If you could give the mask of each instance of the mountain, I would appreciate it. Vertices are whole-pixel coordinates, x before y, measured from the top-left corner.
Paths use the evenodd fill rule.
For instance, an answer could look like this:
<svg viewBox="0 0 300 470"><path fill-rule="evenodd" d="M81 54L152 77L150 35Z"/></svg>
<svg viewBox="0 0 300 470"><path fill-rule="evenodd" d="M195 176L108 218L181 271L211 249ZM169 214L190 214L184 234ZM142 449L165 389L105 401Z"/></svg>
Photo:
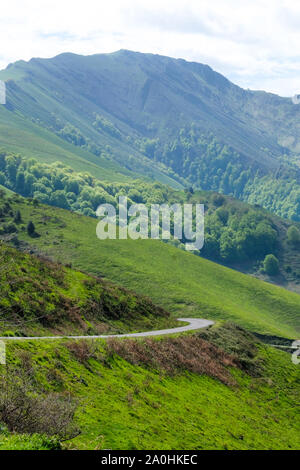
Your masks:
<svg viewBox="0 0 300 470"><path fill-rule="evenodd" d="M3 148L29 155L31 143L35 156L45 161L53 161L55 153L54 148L51 156L46 154L48 142L63 148L68 142L68 151L74 153L74 164L69 153L67 162L61 151L57 153L57 159L75 167L78 163L78 156L88 162L100 167L108 163L117 165L119 175L137 173L176 187L190 184L197 188L219 191L265 207L284 217L300 220L300 175L298 154L300 149L300 107L290 100L269 93L243 90L206 65L155 55L122 50L115 53L84 56L66 53L50 59L33 59L28 62L18 61L0 73L0 79L5 80L7 88L7 105L0 108L0 143ZM13 135L20 143L16 145Z"/></svg>

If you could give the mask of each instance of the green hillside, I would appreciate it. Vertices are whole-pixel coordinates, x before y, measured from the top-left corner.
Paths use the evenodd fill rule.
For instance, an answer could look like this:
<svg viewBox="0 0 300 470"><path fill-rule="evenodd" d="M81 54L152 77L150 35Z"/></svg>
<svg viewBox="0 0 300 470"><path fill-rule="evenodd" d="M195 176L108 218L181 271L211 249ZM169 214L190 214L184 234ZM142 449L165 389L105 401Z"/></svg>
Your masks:
<svg viewBox="0 0 300 470"><path fill-rule="evenodd" d="M0 183L11 190L44 203L73 211L85 215L95 217L98 206L102 203L109 203L117 207L119 196L127 196L129 204L144 203L150 209L151 204L202 203L205 208L205 244L199 255L244 272L266 279L300 293L300 224L279 217L256 205L249 205L229 196L225 196L209 191L195 191L191 188L180 192L160 183L147 182L140 179L123 182L107 182L93 176L87 172L77 172L60 162L45 164L31 158L27 159L14 154L0 151ZM267 255L275 255L278 260L277 272L266 272L263 261ZM7 211L2 211L3 234L6 230L4 225L14 218ZM179 247L183 247L181 242L171 242Z"/></svg>
<svg viewBox="0 0 300 470"><path fill-rule="evenodd" d="M0 365L0 382L4 377L9 385L9 396L4 396L0 388L0 402L17 404L15 412L6 417L0 429L0 449L110 449L114 450L155 449L241 449L299 449L299 417L297 413L297 387L299 383L299 371L287 354L260 344L246 332L232 325L223 325L206 333L152 340L126 340L94 341L20 342L7 344L7 371ZM60 409L63 397L70 395L77 405L73 423L66 419L67 428L57 429L62 423L52 405ZM56 426L37 411L46 407L48 415L57 417ZM17 420L15 416L24 416L23 420ZM17 401L21 393L25 399ZM65 438L70 440L60 443Z"/></svg>
<svg viewBox="0 0 300 470"><path fill-rule="evenodd" d="M112 181L116 180L123 181L136 177L136 175L101 156L96 156L86 151L60 139L48 131L16 114L12 114L10 111L6 110L4 106L0 106L0 142L1 148L4 148L14 153L18 153L28 158L35 157L42 162L49 163L59 161L63 162L78 171L88 171L96 176L105 180Z"/></svg>
<svg viewBox="0 0 300 470"><path fill-rule="evenodd" d="M28 245L38 252L43 253L63 263L71 263L73 267L118 283L123 286L150 297L154 303L162 306L176 316L191 316L212 319L234 321L254 331L296 338L299 332L300 295L221 266L159 241L151 240L110 240L100 241L95 234L97 220L52 207L34 203L17 197L11 204L12 214L19 209L22 218L17 237L12 233L7 237L20 248L27 249ZM39 236L29 236L26 231L28 221L32 221Z"/></svg>
<svg viewBox="0 0 300 470"><path fill-rule="evenodd" d="M0 336L22 335L31 336L66 334L102 334L106 332L119 333L138 330L156 329L174 324L166 311L152 304L150 300L134 294L112 284L49 261L45 259L41 260L29 254L23 254L12 248L0 242L0 283L1 287L0 300Z"/></svg>

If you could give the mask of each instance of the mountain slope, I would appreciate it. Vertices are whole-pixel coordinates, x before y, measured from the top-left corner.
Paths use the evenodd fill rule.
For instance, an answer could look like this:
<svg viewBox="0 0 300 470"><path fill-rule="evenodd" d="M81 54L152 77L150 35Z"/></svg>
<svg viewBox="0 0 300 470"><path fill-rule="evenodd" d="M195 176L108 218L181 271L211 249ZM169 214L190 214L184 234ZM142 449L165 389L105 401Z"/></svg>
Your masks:
<svg viewBox="0 0 300 470"><path fill-rule="evenodd" d="M1 286L0 301L0 336L23 335L27 336L34 335L39 336L65 334L102 334L109 331L113 333L141 330L167 326L175 324L169 317L168 313L161 308L154 306L149 300L111 284L44 259L39 259L29 254L23 254L14 249L0 242L0 282Z"/></svg>
<svg viewBox="0 0 300 470"><path fill-rule="evenodd" d="M300 171L296 164L300 138L299 128L300 118L300 108L289 99L266 93L243 90L205 65L149 54L143 54L126 51L119 51L112 54L100 54L86 57L73 54L62 54L52 59L33 59L28 62L19 61L0 73L0 79L5 80L7 87L7 105L3 108L2 131L0 127L4 148L12 149L14 128L8 141L4 134L14 126L15 119L22 119L24 126L34 123L36 127L29 132L34 135L43 131L59 139L54 142L66 141L79 151L86 151L82 157L95 163L95 156L101 156L100 167L106 161L113 162L125 169L158 180L175 187L186 183L202 189L214 190L258 203L284 217L300 220ZM43 148L41 143L34 148L36 155L43 159ZM24 143L22 152L28 155L29 143ZM8 126L3 123L8 118ZM68 164L73 163L60 158Z"/></svg>
<svg viewBox="0 0 300 470"><path fill-rule="evenodd" d="M10 240L22 249L31 249L67 264L71 263L76 268L107 279L151 298L153 302L163 307L177 317L197 317L211 319L234 321L254 331L293 338L298 337L300 314L300 295L224 267L157 240L98 240L95 233L97 220L54 207L34 204L28 200L15 198L10 203L12 212L19 210L23 220L17 238L13 233ZM30 237L24 229L30 220L34 222L38 237Z"/></svg>
<svg viewBox="0 0 300 470"><path fill-rule="evenodd" d="M74 423L82 433L74 439L60 444L66 449L111 449L115 450L154 449L297 449L299 445L299 417L297 413L297 389L299 382L299 370L291 361L289 355L258 343L249 333L233 325L225 325L210 331L205 335L187 335L175 338L140 341L83 341L19 342L7 344L7 369L15 374L29 369L31 386L40 397L48 393L60 393L71 394L79 404ZM0 434L0 449L15 448L51 448L51 440L35 436L29 440L27 435L11 434L1 427ZM52 447L59 448L59 443L52 438Z"/></svg>
<svg viewBox="0 0 300 470"><path fill-rule="evenodd" d="M9 106L23 114L47 124L51 122L51 113L56 111L58 117L73 118L73 124L77 127L89 124L84 133L89 137L92 135L91 123L92 113L101 110L118 120L125 131L126 127L138 133L159 134L162 130L167 131L168 136L174 135L176 130L194 121L200 121L204 131L210 131L219 137L226 135L227 143L249 158L258 161L267 168L277 169L277 162L260 149L268 147L275 157L281 150L272 136L264 134L254 124L254 120L248 110L254 107L252 114L256 113L262 100L250 100L256 93L244 91L207 66L150 54L140 54L127 51L121 51L111 54L102 54L85 57L72 54L63 54L51 59L33 59L27 63L21 61L11 66L1 74L0 78L7 80ZM295 118L300 119L300 110L287 100L282 99L290 112L294 110ZM241 116L245 117L250 114L252 126L242 120ZM242 111L245 103L247 109Z"/></svg>
<svg viewBox="0 0 300 470"><path fill-rule="evenodd" d="M176 191L162 184L156 183L149 183L139 179L121 183L108 183L97 178L86 172L79 173L59 162L50 165L39 163L33 159L26 159L0 151L0 184L23 196L33 198L43 203L66 209L89 216L95 217L98 205L102 203L112 204L117 209L119 195L127 196L129 204L140 202L145 203L149 210L152 203L171 204L175 203L204 204L205 212L205 244L199 255L241 271L249 273L299 292L300 288L300 224L283 219L267 211L256 205L252 206L236 199L209 191ZM1 209L0 220L3 224L0 230L0 236L18 231L18 227L14 224L15 215L8 210ZM265 273L263 259L270 254L275 255L279 262L279 271L272 273ZM180 241L171 239L170 243L182 248L185 240ZM294 231L294 238L290 239L290 230Z"/></svg>

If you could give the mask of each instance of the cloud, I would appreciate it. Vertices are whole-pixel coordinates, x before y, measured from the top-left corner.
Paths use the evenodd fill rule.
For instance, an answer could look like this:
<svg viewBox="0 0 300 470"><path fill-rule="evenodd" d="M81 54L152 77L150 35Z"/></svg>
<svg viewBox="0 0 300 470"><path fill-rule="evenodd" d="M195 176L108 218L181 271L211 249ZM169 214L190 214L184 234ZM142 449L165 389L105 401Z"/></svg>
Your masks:
<svg viewBox="0 0 300 470"><path fill-rule="evenodd" d="M96 0L79 1L75 0L46 0L42 2L35 0L11 0L1 5L0 34L1 47L0 68L5 67L8 63L21 59L28 60L33 57L50 57L66 51L82 54L109 52L119 49L130 49L143 52L152 52L207 63L236 83L247 88L264 89L286 96L290 96L300 91L300 62L298 52L300 40L300 4L292 0L254 0L250 2L241 2L237 0L129 0L111 0L107 2Z"/></svg>

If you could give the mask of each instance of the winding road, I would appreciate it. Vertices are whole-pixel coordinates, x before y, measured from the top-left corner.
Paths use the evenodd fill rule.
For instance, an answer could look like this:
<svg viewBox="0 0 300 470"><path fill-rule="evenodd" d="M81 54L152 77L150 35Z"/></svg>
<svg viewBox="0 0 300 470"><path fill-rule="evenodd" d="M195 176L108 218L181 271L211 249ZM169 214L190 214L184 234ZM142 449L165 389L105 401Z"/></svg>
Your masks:
<svg viewBox="0 0 300 470"><path fill-rule="evenodd" d="M11 341L36 340L43 340L72 339L95 339L116 338L139 337L157 336L177 333L181 333L186 331L195 330L208 327L214 324L214 322L209 320L202 319L196 318L178 318L177 320L181 322L188 322L189 324L181 327L159 330L150 331L137 333L119 334L112 335L78 336L55 336L33 337L0 337L0 340L5 341Z"/></svg>

